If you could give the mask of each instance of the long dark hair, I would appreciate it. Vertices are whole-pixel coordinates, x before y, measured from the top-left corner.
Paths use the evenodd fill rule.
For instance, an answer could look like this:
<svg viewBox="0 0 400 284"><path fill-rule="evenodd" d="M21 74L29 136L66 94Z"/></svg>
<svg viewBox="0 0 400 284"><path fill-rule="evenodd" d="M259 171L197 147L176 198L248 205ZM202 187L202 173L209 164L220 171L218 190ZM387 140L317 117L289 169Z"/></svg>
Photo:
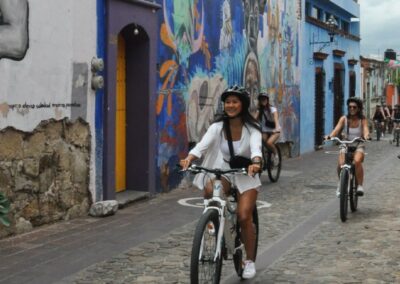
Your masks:
<svg viewBox="0 0 400 284"><path fill-rule="evenodd" d="M250 113L248 109L243 109L241 113L239 115L244 126L247 127L248 125L256 129L261 132L261 128L259 123ZM223 113L220 114L216 116L216 120L215 118L214 123L223 121L224 123L224 128L226 124L226 123L230 118L225 112L224 110Z"/></svg>
<svg viewBox="0 0 400 284"><path fill-rule="evenodd" d="M270 116L271 118L271 106L269 100L269 96L264 96L267 100L267 104L264 106L261 102L261 98L264 97L260 94L258 97L258 121L260 122L262 121L262 117L264 114L265 109L268 115L268 120Z"/></svg>
<svg viewBox="0 0 400 284"><path fill-rule="evenodd" d="M349 106L350 102L352 102L356 103L358 110L357 114L355 115L361 120L365 118L364 114L363 113L363 102L357 97L350 97L347 101L347 107ZM349 119L350 117L349 111L346 118Z"/></svg>

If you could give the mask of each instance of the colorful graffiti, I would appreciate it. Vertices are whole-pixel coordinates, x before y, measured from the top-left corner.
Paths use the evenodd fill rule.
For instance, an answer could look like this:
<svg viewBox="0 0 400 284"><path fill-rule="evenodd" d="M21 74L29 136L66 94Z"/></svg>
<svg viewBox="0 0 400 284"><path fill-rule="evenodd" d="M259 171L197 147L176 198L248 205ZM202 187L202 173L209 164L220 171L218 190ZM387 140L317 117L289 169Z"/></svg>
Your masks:
<svg viewBox="0 0 400 284"><path fill-rule="evenodd" d="M179 159L186 155L190 144L198 142L220 109L219 95L227 86L237 84L245 86L252 96L251 105L252 111L256 108L259 91L268 91L280 113L280 120L283 130L281 137L282 142L288 141L293 142L292 154L297 155L299 146L299 104L300 100L299 85L299 36L300 22L298 15L300 2L289 0L209 0L167 1L163 0L163 12L161 22L159 52L160 66L157 105L157 118L159 133L158 166L162 189L172 188L179 183L180 177L172 174L172 168Z"/></svg>
<svg viewBox="0 0 400 284"><path fill-rule="evenodd" d="M28 48L28 4L27 0L0 0L0 58L8 58L16 60L20 60L23 59Z"/></svg>

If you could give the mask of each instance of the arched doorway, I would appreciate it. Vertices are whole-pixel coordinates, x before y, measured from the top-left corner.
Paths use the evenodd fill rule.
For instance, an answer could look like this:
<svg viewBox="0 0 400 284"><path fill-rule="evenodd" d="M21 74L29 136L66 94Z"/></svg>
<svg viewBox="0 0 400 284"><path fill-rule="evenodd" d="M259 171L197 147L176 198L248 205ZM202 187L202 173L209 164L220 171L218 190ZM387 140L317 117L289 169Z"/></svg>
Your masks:
<svg viewBox="0 0 400 284"><path fill-rule="evenodd" d="M156 3L144 1L136 2L116 0L106 0L106 49L104 115L103 138L104 136L103 157L103 200L116 199L116 192L125 191L145 191L151 194L155 193L155 169L156 118L155 109L156 77L158 30L159 29L157 11L162 7Z"/></svg>
<svg viewBox="0 0 400 284"><path fill-rule="evenodd" d="M116 101L115 120L116 124L115 129L115 189L117 193L126 190L131 190L148 191L146 178L148 162L147 155L149 145L146 133L148 133L148 85L143 83L149 81L149 72L148 68L149 52L149 38L144 29L136 24L129 24L122 29L118 36L116 79Z"/></svg>

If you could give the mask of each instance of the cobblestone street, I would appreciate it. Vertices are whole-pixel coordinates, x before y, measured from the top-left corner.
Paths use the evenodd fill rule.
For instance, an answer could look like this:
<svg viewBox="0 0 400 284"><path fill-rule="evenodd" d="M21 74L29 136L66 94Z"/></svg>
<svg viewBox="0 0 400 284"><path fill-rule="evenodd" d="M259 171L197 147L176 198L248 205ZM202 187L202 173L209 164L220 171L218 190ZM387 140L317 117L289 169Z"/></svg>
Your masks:
<svg viewBox="0 0 400 284"><path fill-rule="evenodd" d="M400 150L384 140L379 142L373 141L368 144L365 165L366 179L364 185L366 195L359 199L359 211L350 214L346 224L340 221L338 209L339 202L335 195L337 180L335 172L337 155L327 154L325 150L336 151L332 147L296 158L285 160L281 177L277 183L272 184L264 177L263 188L258 200L269 202L272 206L259 209L260 223L260 237L257 264L258 273L255 279L246 283L400 283L400 254L398 250L400 243L400 211L398 186L400 179L398 172L400 160L395 157ZM145 221L144 211L151 206L162 209L162 205L168 202L175 205L169 207L170 212L182 212L182 218L186 217L187 221L180 225L171 223L164 232L157 237L147 237L132 244L127 243L128 248L120 252L104 249L95 243L93 248L103 254L103 260L85 266L70 268L71 264L64 262L65 269L71 272L61 278L49 277L55 283L189 283L189 264L192 236L201 208L180 206L176 201L183 197L200 196L197 191L179 189L173 192L119 211L116 216L103 219L78 219L62 229L66 230L75 223L88 224L97 223L97 229L79 233L82 240L86 238L86 234L96 234L101 237L101 224L109 230L125 230L134 234L145 234L145 230L139 231L127 224L118 226L118 218L129 216ZM0 268L0 283L21 283L24 267L17 268L1 263ZM0 254L3 259L7 259L7 252L15 264L23 263L24 254L29 256L29 249L19 251L19 258L6 247L12 240L0 241ZM239 279L235 276L232 261L224 261L222 283L240 283ZM165 227L165 217L160 216L148 226L146 230L160 226ZM38 270L27 283L43 283L39 265ZM42 239L42 250L56 245L43 238L36 240L37 245ZM91 249L78 246L81 253ZM26 237L26 247L31 242ZM23 237L15 237L15 243L21 243L16 240ZM110 242L118 242L118 239L110 239ZM79 243L79 238L75 237L75 242ZM69 249L75 250L72 244ZM58 266L62 265L61 257Z"/></svg>

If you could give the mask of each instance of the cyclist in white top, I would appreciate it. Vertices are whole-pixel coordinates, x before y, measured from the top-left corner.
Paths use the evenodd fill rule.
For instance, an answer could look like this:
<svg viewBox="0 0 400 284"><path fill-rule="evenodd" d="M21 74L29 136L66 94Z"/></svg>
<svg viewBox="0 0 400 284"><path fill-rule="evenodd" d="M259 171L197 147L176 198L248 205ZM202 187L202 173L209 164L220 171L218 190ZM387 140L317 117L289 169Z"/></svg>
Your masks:
<svg viewBox="0 0 400 284"><path fill-rule="evenodd" d="M252 278L256 275L255 262L255 247L256 233L253 225L252 214L253 210L256 205L257 196L261 183L259 176L255 174L260 172L262 158L261 145L261 130L258 123L250 113L248 109L250 105L250 97L247 91L243 88L237 86L233 86L224 91L221 97L224 108L224 115L211 125L199 143L191 150L186 158L180 161L180 164L185 171L193 161L204 156L202 166L212 168L220 168L224 169L229 168L229 161L231 158L227 139L228 137L226 129L229 128L233 145L235 156L239 155L249 160L248 175L236 175L232 177L222 177L222 182L225 193L228 193L232 182L238 189L238 218L241 228L247 258L242 277L246 279ZM212 182L210 181L204 186L201 174L197 174L194 183L197 187L205 189L205 198L210 198L212 195Z"/></svg>
<svg viewBox="0 0 400 284"><path fill-rule="evenodd" d="M363 114L363 104L360 98L352 97L347 100L348 114L347 116L342 116L333 130L325 139L328 140L332 137L337 137L340 133L347 140L351 140L357 137L361 137L368 140L370 139L370 136L367 120ZM359 196L363 196L364 194L363 184L364 174L362 163L364 161L365 151L365 146L362 144L358 144L353 157L353 162L355 166L355 171L357 182L358 182L357 193ZM345 163L345 158L344 153L340 152L338 160L338 167L337 169L339 174L341 166ZM338 185L337 193L338 197L340 193Z"/></svg>
<svg viewBox="0 0 400 284"><path fill-rule="evenodd" d="M277 108L270 104L269 97L267 93L260 93L258 97L258 103L259 101L258 109L255 116L260 123L262 130L262 137L268 148L271 149L274 154L277 154L277 150L275 144L277 140L278 140L280 136L281 128L279 124L279 120ZM278 158L278 155L274 155L275 158Z"/></svg>

